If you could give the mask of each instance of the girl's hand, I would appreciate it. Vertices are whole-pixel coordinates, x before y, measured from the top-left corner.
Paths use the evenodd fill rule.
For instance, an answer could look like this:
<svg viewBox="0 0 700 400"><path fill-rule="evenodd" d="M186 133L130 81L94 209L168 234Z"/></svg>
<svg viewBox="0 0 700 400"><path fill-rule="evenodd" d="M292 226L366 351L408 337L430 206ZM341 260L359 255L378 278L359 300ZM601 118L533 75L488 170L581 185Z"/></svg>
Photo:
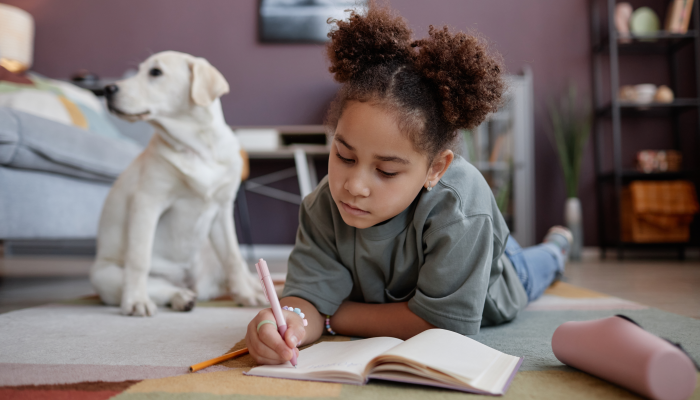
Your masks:
<svg viewBox="0 0 700 400"><path fill-rule="evenodd" d="M257 328L259 323L265 320L276 321L270 308L263 310L249 323L246 335L246 342L250 353L254 360L259 364L280 364L290 360L293 354L299 355L299 351L297 348L298 344L302 342L306 334L302 319L299 315L293 312L282 310L287 323L287 330L283 338L279 333L275 325L267 323L260 326L259 331Z"/></svg>

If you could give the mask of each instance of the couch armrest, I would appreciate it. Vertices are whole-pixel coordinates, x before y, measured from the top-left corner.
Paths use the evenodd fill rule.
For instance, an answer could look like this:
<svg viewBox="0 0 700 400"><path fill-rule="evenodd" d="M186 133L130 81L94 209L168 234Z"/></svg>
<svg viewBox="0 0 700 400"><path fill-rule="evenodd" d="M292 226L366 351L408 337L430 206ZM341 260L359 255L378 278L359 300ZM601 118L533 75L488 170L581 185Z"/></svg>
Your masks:
<svg viewBox="0 0 700 400"><path fill-rule="evenodd" d="M114 180L142 150L139 146L132 142L99 135L77 128L4 107L0 107L0 165L15 168L56 173L81 178L109 182Z"/></svg>

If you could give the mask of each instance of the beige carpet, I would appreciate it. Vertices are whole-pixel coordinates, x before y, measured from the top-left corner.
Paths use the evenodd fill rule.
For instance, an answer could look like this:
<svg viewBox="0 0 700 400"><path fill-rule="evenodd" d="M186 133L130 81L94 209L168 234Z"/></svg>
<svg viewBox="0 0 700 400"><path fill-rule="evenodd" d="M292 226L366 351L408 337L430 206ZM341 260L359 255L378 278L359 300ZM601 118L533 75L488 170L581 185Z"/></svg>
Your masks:
<svg viewBox="0 0 700 400"><path fill-rule="evenodd" d="M0 314L0 398L5 399L193 399L331 398L336 399L383 399L412 400L465 398L472 395L447 390L378 381L361 386L295 381L245 376L241 374L253 366L251 356L244 356L193 374L187 372L187 366L244 346L245 326L258 309L240 308L225 300L201 303L190 313L178 313L162 310L155 318L133 318L120 316L117 308L103 306L92 298ZM564 321L594 319L622 313L636 320L651 332L681 343L696 358L700 357L700 321L650 308L640 304L594 292L563 283L557 283L510 324L484 329L472 338L506 353L524 357L525 361L504 398L518 399L603 399L638 398L633 393L558 363L551 351L550 342L553 331ZM349 338L324 336L323 340L349 340ZM700 399L700 389L691 398Z"/></svg>

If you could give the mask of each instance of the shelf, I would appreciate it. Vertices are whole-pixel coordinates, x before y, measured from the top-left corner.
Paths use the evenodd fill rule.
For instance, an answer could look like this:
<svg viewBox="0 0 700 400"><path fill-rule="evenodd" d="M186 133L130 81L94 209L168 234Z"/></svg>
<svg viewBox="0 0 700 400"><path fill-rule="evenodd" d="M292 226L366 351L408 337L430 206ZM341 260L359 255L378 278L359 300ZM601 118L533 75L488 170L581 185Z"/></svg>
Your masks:
<svg viewBox="0 0 700 400"><path fill-rule="evenodd" d="M666 54L669 49L676 51L688 44L691 44L694 39L698 37L698 32L694 30L690 30L684 34L675 34L664 31L662 31L655 35L643 36L630 36L626 38L632 41L629 43L620 43L618 38L618 42L617 47L620 54ZM602 37L601 42L593 46L593 53L604 53L608 51L609 43L609 37L606 35Z"/></svg>
<svg viewBox="0 0 700 400"><path fill-rule="evenodd" d="M687 242L656 242L648 243L626 242L607 241L605 240L600 241L601 251L602 249L601 257L606 259L606 254L616 248L617 249L618 259L624 259L623 251L628 250L645 251L643 250L660 251L675 251L679 260L684 260L688 249L700 247L699 246L698 240L691 237L691 240Z"/></svg>
<svg viewBox="0 0 700 400"><path fill-rule="evenodd" d="M623 170L621 174L621 178L623 182L628 182L634 180L668 180L687 179L692 176L692 173L686 171L674 172L645 173L634 170ZM612 181L615 176L614 172L608 172L598 175L598 181Z"/></svg>
<svg viewBox="0 0 700 400"><path fill-rule="evenodd" d="M689 242L652 242L648 243L628 242L623 242L619 243L611 241L607 241L603 243L603 246L609 249L618 246L624 249L645 249L656 250L661 249L674 250L678 250L698 247L698 242L692 238Z"/></svg>
<svg viewBox="0 0 700 400"><path fill-rule="evenodd" d="M593 83L593 98L606 100L595 103L593 132L598 210L598 238L604 254L608 247L617 248L618 258L627 249L677 249L681 259L687 246L699 246L698 223L694 222L693 236L690 243L634 243L621 241L621 228L618 214L621 200L620 186L635 180L652 181L685 179L692 180L697 184L700 177L700 170L696 167L680 172L643 173L636 170L630 165L624 170L621 165L628 165L622 154L644 150L640 140L623 135L629 124L631 116L640 125L649 124L651 118L661 117L671 122L672 128L669 133L675 146L687 160L698 154L698 139L690 141L696 144L692 147L688 146L681 120L691 116L687 111L700 110L700 74L700 64L693 69L694 83L681 74L681 67L687 67L685 57L692 53L696 65L699 61L700 41L700 1L695 1L692 7L693 29L681 34L660 31L652 35L637 36L633 35L621 37L615 28L614 19L615 8L619 0L590 0L590 17ZM695 94L689 93L692 98L678 98L670 103L656 103L642 104L620 101L617 95L621 86L620 78L628 73L626 69L631 66L642 72L647 61L658 62L664 60L668 65L668 80L676 93L678 88L693 85ZM654 136L653 129L641 127L637 135ZM695 116L693 136L698 138L698 120ZM620 171L604 169L603 165L619 167ZM608 141L612 142L612 147L607 149ZM609 240L612 236L618 236L617 240Z"/></svg>
<svg viewBox="0 0 700 400"><path fill-rule="evenodd" d="M681 248L698 247L698 242L691 237L691 240L687 242L652 242L648 243L628 242L623 242L619 243L620 246L624 248L660 249L669 248L674 248L676 249ZM607 241L605 243L606 247L614 246L618 244L617 242Z"/></svg>
<svg viewBox="0 0 700 400"><path fill-rule="evenodd" d="M672 110L677 110L686 111L700 106L700 100L693 98L677 98L671 103L655 103L641 104L629 102L619 102L621 116L628 117L628 116L665 117L671 115ZM600 117L610 117L612 114L612 105L608 104L601 108L597 109L596 114Z"/></svg>

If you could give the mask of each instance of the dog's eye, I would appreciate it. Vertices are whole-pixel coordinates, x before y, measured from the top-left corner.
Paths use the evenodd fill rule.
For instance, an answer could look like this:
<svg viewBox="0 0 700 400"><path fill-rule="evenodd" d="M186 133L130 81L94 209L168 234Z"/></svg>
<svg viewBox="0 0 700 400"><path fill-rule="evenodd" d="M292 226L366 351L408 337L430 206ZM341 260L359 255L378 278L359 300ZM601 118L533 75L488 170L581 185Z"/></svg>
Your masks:
<svg viewBox="0 0 700 400"><path fill-rule="evenodd" d="M159 76L163 74L162 70L161 70L158 68L153 68L149 71L149 75L155 77Z"/></svg>

